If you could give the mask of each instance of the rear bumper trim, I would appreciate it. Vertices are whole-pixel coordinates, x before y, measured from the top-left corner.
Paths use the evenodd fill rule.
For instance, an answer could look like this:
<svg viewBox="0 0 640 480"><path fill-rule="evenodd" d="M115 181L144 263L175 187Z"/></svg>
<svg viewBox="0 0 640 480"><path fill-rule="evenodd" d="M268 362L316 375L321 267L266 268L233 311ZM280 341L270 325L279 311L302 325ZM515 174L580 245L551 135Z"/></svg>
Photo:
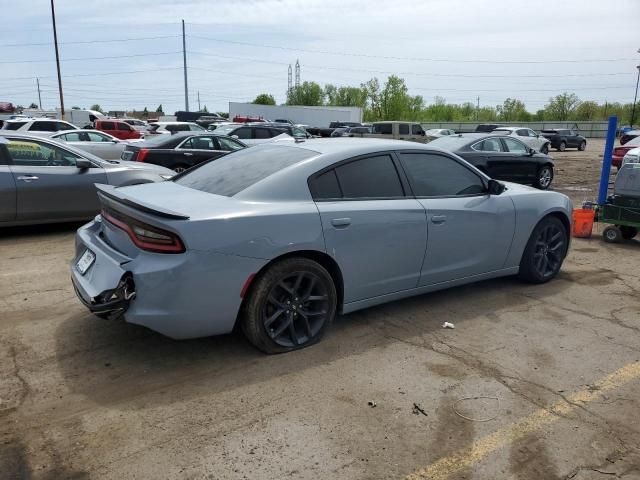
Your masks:
<svg viewBox="0 0 640 480"><path fill-rule="evenodd" d="M125 274L114 289L107 290L92 298L88 301L85 299L76 283L75 277L72 275L72 282L76 295L80 300L92 313L112 319L118 318L128 310L130 303L136 296L135 287L133 280L130 274Z"/></svg>

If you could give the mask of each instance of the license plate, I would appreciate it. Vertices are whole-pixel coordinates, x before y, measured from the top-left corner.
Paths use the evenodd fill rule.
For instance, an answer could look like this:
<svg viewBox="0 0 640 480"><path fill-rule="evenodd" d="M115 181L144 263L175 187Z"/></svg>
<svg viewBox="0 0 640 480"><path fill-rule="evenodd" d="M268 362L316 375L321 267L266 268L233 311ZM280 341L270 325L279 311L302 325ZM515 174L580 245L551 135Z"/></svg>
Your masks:
<svg viewBox="0 0 640 480"><path fill-rule="evenodd" d="M81 275L84 275L94 262L96 257L94 253L87 249L82 255L76 264L76 268Z"/></svg>

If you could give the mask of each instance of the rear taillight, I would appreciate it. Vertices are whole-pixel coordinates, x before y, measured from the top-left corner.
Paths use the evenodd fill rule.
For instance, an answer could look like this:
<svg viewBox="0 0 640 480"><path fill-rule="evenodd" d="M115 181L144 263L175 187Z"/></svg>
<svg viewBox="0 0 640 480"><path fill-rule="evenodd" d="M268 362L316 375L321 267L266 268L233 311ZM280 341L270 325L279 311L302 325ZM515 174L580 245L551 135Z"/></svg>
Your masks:
<svg viewBox="0 0 640 480"><path fill-rule="evenodd" d="M140 149L136 158L136 161L140 162L144 162L147 155L148 155L149 151L149 149Z"/></svg>
<svg viewBox="0 0 640 480"><path fill-rule="evenodd" d="M179 237L173 233L144 223L109 209L103 209L101 213L103 218L108 222L126 232L135 245L144 250L159 253L182 253L186 250Z"/></svg>
<svg viewBox="0 0 640 480"><path fill-rule="evenodd" d="M618 156L623 156L631 149L624 147L617 147L615 148L614 149L614 154Z"/></svg>

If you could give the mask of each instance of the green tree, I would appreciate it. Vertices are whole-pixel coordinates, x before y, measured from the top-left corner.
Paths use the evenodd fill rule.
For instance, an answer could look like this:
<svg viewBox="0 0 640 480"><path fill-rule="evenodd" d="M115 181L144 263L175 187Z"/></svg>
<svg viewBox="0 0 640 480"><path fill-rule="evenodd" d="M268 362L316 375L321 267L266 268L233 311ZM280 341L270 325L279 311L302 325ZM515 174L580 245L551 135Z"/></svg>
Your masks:
<svg viewBox="0 0 640 480"><path fill-rule="evenodd" d="M324 96L322 87L318 83L305 81L300 86L292 88L290 92L288 92L287 99L287 105L295 105L318 106L323 104L323 98Z"/></svg>
<svg viewBox="0 0 640 480"><path fill-rule="evenodd" d="M205 104L202 109L201 111L204 113L209 113L208 109L207 108L206 104Z"/></svg>
<svg viewBox="0 0 640 480"><path fill-rule="evenodd" d="M216 114L224 118L229 118L229 113L227 112L216 112Z"/></svg>
<svg viewBox="0 0 640 480"><path fill-rule="evenodd" d="M590 121L594 120L600 116L600 107L597 102L593 101L582 101L577 107L575 111L575 119L582 121Z"/></svg>
<svg viewBox="0 0 640 480"><path fill-rule="evenodd" d="M406 85L404 80L394 75L390 75L381 92L381 98L382 120L402 120L405 113L407 112L410 99Z"/></svg>
<svg viewBox="0 0 640 480"><path fill-rule="evenodd" d="M265 105L271 105L275 106L276 105L276 101L273 95L269 94L264 93L260 94L254 99L252 103L254 104Z"/></svg>
<svg viewBox="0 0 640 480"><path fill-rule="evenodd" d="M330 106L349 106L365 108L367 104L367 97L368 97L366 89L359 87L336 87L330 84L325 86L324 93L326 100L326 104Z"/></svg>
<svg viewBox="0 0 640 480"><path fill-rule="evenodd" d="M160 104L155 111L157 113L163 113L163 108L162 104Z"/></svg>
<svg viewBox="0 0 640 480"><path fill-rule="evenodd" d="M549 103L545 107L545 116L550 120L564 121L569 120L580 103L580 99L574 94L565 92L549 99Z"/></svg>
<svg viewBox="0 0 640 480"><path fill-rule="evenodd" d="M29 108L34 109L39 108L39 106L34 102L32 102L29 106Z"/></svg>
<svg viewBox="0 0 640 480"><path fill-rule="evenodd" d="M102 110L99 104L95 104L90 107L90 110L99 111L97 112L102 112Z"/></svg>
<svg viewBox="0 0 640 480"><path fill-rule="evenodd" d="M361 88L366 92L367 98L364 114L364 119L367 121L374 121L382 119L381 95L380 86L378 79L374 77L365 83L361 84Z"/></svg>
<svg viewBox="0 0 640 480"><path fill-rule="evenodd" d="M496 108L499 120L507 122L520 121L528 121L531 115L527 111L524 102L516 99L507 98L502 105L498 105Z"/></svg>
<svg viewBox="0 0 640 480"><path fill-rule="evenodd" d="M145 106L143 110L142 115L144 118L148 118L149 114L148 108Z"/></svg>

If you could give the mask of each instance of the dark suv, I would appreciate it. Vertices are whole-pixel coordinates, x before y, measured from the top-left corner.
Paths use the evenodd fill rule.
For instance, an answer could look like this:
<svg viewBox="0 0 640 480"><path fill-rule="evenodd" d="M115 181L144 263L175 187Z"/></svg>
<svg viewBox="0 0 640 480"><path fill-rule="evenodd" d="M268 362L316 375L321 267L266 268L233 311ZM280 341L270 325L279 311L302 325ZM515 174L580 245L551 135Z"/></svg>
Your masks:
<svg viewBox="0 0 640 480"><path fill-rule="evenodd" d="M565 151L566 148L576 148L581 151L585 151L587 143L585 138L573 130L569 129L549 129L541 131L541 135L549 140L552 147L559 151Z"/></svg>

